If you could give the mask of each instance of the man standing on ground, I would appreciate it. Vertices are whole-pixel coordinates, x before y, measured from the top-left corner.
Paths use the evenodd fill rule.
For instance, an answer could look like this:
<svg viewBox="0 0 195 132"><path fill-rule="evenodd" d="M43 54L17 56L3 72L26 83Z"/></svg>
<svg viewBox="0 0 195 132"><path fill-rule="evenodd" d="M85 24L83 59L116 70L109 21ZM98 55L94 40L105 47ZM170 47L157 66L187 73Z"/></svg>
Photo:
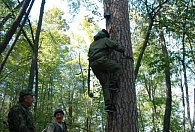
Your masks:
<svg viewBox="0 0 195 132"><path fill-rule="evenodd" d="M29 89L24 89L20 92L19 103L13 106L10 110L8 114L8 118L9 130L11 132L33 132L37 131L35 129L34 122L32 114L29 109L29 108L32 104L34 100L33 96L34 96L33 92Z"/></svg>
<svg viewBox="0 0 195 132"><path fill-rule="evenodd" d="M56 122L51 123L46 130L46 132L67 132L67 127L65 122L63 122L64 112L60 109L56 109L54 113L55 121Z"/></svg>
<svg viewBox="0 0 195 132"><path fill-rule="evenodd" d="M108 112L113 112L114 110L111 105L110 97L110 93L109 89L112 90L117 90L117 85L116 83L120 74L120 69L121 69L120 65L113 60L109 59L108 56L109 55L110 55L113 50L123 53L124 57L126 55L125 52L124 48L121 46L116 42L110 39L110 36L108 32L104 29L101 30L103 31L98 32L94 37L94 41L91 43L88 54L90 67L91 67L93 71L100 83L102 87L103 91L104 100L105 104L105 111ZM109 77L109 76L111 72L113 76Z"/></svg>

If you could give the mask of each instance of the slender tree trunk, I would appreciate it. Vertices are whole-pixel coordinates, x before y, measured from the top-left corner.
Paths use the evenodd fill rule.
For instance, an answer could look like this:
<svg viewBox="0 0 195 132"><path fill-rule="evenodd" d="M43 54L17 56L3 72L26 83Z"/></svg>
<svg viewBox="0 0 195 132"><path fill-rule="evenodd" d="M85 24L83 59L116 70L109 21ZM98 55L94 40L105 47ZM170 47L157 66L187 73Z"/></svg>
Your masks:
<svg viewBox="0 0 195 132"><path fill-rule="evenodd" d="M154 20L154 19L151 15L152 18L149 24L149 26L147 30L146 37L145 37L143 45L141 50L139 54L138 60L137 61L135 69L135 80L137 78L138 72L141 65L141 61L145 50L147 46L147 42L148 43L151 32L153 26Z"/></svg>
<svg viewBox="0 0 195 132"><path fill-rule="evenodd" d="M186 121L185 116L185 101L184 97L185 99L184 94L184 89L182 83L182 78L181 76L180 83L181 90L182 96L182 118L183 116L182 125L182 132L185 132L185 125ZM182 73L179 75L182 76Z"/></svg>
<svg viewBox="0 0 195 132"><path fill-rule="evenodd" d="M189 128L189 132L193 132L191 119L190 116L190 112L189 97L188 87L187 78L186 68L185 59L185 53L186 55L185 51L184 42L185 35L183 35L183 41L182 39L183 43L183 48L182 46L183 50L183 57L182 61L183 71L184 84L185 88L186 101L187 111L187 119Z"/></svg>
<svg viewBox="0 0 195 132"><path fill-rule="evenodd" d="M34 107L34 111L36 111L37 110L38 102L37 103L38 97L38 79L39 81L38 74L38 68L36 65L36 80L35 89L36 87L35 92L36 96L35 97L36 99ZM37 63L35 64L37 65Z"/></svg>
<svg viewBox="0 0 195 132"><path fill-rule="evenodd" d="M44 11L45 0L42 0L41 6L39 19L37 28L36 33L34 48L33 57L31 67L30 73L29 82L28 88L31 89L33 88L34 79L34 75L36 70L36 67L38 67L37 60L38 62L38 50L39 38L41 30L42 22L43 15ZM38 88L36 88L35 91L38 91ZM37 81L36 83L38 83Z"/></svg>
<svg viewBox="0 0 195 132"><path fill-rule="evenodd" d="M73 100L72 102L73 98L73 94L69 88L70 93L69 91L69 101L68 106L69 104L68 108L68 112L69 116L68 114L69 118L68 116L69 122L69 130L73 129L72 128L73 118Z"/></svg>
<svg viewBox="0 0 195 132"><path fill-rule="evenodd" d="M107 113L107 117L106 130L108 132L138 132L138 125L137 104L136 99L135 82L134 69L133 64L133 60L128 58L123 57L121 53L114 52L112 55L112 59L116 60L122 67L121 70L121 75L118 81L119 89L114 95L113 100L116 107L116 112L112 113ZM130 35L130 27L128 9L128 1L126 0L104 0L104 5L106 22L106 26L107 30L111 33L111 39L116 41L123 46L124 46L128 55L129 56L133 58L132 47Z"/></svg>
<svg viewBox="0 0 195 132"><path fill-rule="evenodd" d="M12 12L7 15L6 15L0 23L0 29L4 27L3 26L7 21L8 20L14 15L12 14L13 10L12 9ZM14 10L20 8L22 5L24 1L23 1L17 5L14 9Z"/></svg>
<svg viewBox="0 0 195 132"><path fill-rule="evenodd" d="M193 50L193 45L190 43L191 54L194 65L194 69L195 67L195 56ZM194 129L195 123L195 88L194 91L194 108L193 119L192 117L193 120L192 129ZM195 74L194 71L193 73ZM195 79L194 78L194 80L195 80Z"/></svg>
<svg viewBox="0 0 195 132"><path fill-rule="evenodd" d="M17 28L19 25L21 21L23 16L24 16L25 12L28 7L30 2L32 1L30 0L25 0L22 6L18 15L12 25L11 28L10 28L5 36L4 40L0 43L0 54L3 52L9 43L9 42L11 39L14 33L16 32Z"/></svg>
<svg viewBox="0 0 195 132"><path fill-rule="evenodd" d="M166 106L165 110L164 119L163 132L167 132L170 131L170 119L171 115L172 101L172 94L171 87L170 72L169 59L167 49L166 47L164 35L162 30L160 28L159 30L159 34L161 42L162 50L162 52L164 56L166 61L165 64L166 62L165 72L166 88Z"/></svg>
<svg viewBox="0 0 195 132"><path fill-rule="evenodd" d="M159 122L160 122L158 118L157 106L155 102L155 97L156 93L155 95L156 87L153 87L152 90L152 100L151 101L153 105L152 112L154 113L152 115L154 119L153 125L154 123L154 130L157 132L159 132Z"/></svg>
<svg viewBox="0 0 195 132"><path fill-rule="evenodd" d="M185 63L186 56L185 41L186 37L186 33L187 27L186 29L187 21L187 14L186 17L185 16L183 21L182 28L182 44L183 54L182 58L183 57L181 61L182 63L183 70L183 74L184 82L186 99L187 113L187 118L189 130L189 132L193 132L192 121L191 122L190 111L189 97L188 86L186 68L186 61ZM186 7L185 13L188 14L189 10L188 10L190 2L189 1Z"/></svg>
<svg viewBox="0 0 195 132"><path fill-rule="evenodd" d="M8 58L16 43L18 39L21 34L21 30L22 31L24 32L23 28L27 19L28 19L28 16L31 10L34 3L34 0L32 0L32 1L26 14L25 15L25 16L21 25L20 24L20 28L17 34L16 35L16 36L12 44L8 50L4 58L3 59L2 63L0 65L0 74L1 72L2 71L5 64Z"/></svg>
<svg viewBox="0 0 195 132"><path fill-rule="evenodd" d="M172 98L171 83L170 74L171 76L170 69L169 58L167 49L165 41L165 39L163 31L161 27L161 23L160 19L161 17L161 13L160 9L162 9L162 5L161 0L158 0L159 4L157 8L158 12L159 30L159 36L162 49L162 53L165 59L165 66L164 71L165 75L166 87L166 105L164 117L163 132L169 132L170 130L170 122L172 106Z"/></svg>

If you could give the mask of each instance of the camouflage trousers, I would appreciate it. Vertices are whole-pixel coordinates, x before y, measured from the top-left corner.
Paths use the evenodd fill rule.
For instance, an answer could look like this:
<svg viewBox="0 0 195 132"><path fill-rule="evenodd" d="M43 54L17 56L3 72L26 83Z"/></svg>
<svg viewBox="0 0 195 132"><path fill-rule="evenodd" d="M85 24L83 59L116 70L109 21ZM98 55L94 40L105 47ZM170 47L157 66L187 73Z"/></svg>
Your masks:
<svg viewBox="0 0 195 132"><path fill-rule="evenodd" d="M104 59L97 60L91 63L91 67L93 71L100 83L102 87L104 100L105 104L105 105L110 104L110 96L109 85L110 81L117 81L120 74L120 70L121 68L119 64L113 60L108 59L106 58L102 58ZM110 77L110 72L113 75L111 76Z"/></svg>

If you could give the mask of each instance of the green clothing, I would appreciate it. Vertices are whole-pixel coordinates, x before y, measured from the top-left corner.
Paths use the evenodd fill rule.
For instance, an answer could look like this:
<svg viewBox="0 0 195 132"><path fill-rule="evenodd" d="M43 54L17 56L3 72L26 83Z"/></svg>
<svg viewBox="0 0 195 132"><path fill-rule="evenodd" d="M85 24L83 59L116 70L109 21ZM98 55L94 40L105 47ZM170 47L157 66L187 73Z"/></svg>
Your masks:
<svg viewBox="0 0 195 132"><path fill-rule="evenodd" d="M105 104L110 104L110 99L109 84L110 80L113 81L117 81L120 74L120 69L121 69L120 65L113 60L107 58L107 55L109 55L113 49L122 53L124 52L124 48L122 47L116 42L106 37L106 35L104 32L100 31L99 33L94 36L94 40L91 44L89 50L88 55L90 63L90 67L91 67L94 73L98 79L101 85L102 85L103 93ZM109 73L113 73L112 74L111 78L109 77Z"/></svg>
<svg viewBox="0 0 195 132"><path fill-rule="evenodd" d="M62 122L61 126L62 125L62 128L61 127L58 123L54 122L49 125L48 128L46 129L46 132L67 132L67 127L65 122ZM62 129L62 128L64 128Z"/></svg>
<svg viewBox="0 0 195 132"><path fill-rule="evenodd" d="M12 132L34 132L36 131L35 128L32 114L29 109L30 108L28 108L22 104L20 103L19 103L15 105L11 108L9 113L8 114L9 131Z"/></svg>

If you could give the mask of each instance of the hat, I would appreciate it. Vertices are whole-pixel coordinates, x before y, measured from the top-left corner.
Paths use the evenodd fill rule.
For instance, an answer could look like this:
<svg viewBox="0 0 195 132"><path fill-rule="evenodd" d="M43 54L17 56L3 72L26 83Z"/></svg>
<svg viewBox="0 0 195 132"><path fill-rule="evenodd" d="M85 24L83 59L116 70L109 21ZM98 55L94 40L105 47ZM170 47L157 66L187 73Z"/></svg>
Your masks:
<svg viewBox="0 0 195 132"><path fill-rule="evenodd" d="M30 95L34 96L35 95L32 91L31 89L24 89L20 92L20 96Z"/></svg>
<svg viewBox="0 0 195 132"><path fill-rule="evenodd" d="M108 32L106 31L108 30L102 29L102 32L104 32L107 38L110 38L110 36Z"/></svg>
<svg viewBox="0 0 195 132"><path fill-rule="evenodd" d="M60 109L56 109L54 113L54 117L55 117L57 113L62 113L64 116L64 112Z"/></svg>

